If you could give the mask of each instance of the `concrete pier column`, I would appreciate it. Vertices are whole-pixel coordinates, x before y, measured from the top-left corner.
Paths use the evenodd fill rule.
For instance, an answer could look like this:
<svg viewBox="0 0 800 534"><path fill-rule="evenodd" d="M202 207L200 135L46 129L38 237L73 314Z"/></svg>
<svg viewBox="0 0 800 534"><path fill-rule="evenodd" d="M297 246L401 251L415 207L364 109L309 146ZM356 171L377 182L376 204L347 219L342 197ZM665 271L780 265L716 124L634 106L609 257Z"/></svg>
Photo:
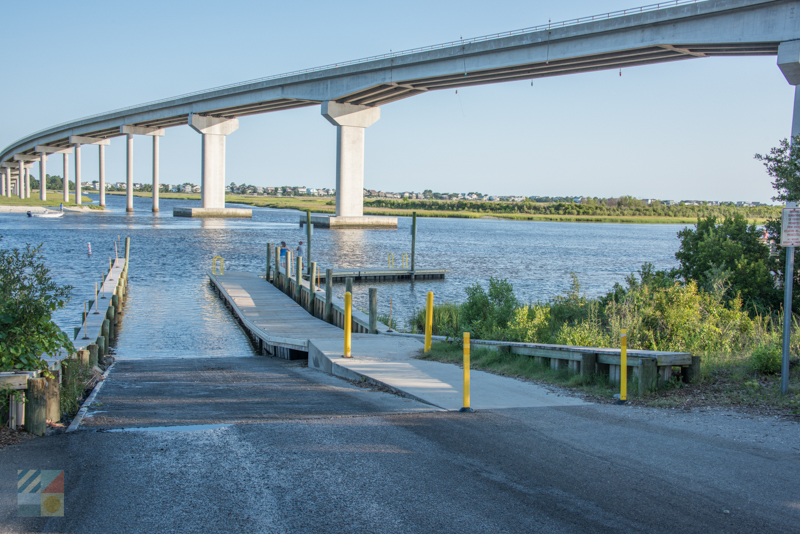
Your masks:
<svg viewBox="0 0 800 534"><path fill-rule="evenodd" d="M152 161L153 165L152 188L152 212L159 212L159 190L160 186L159 181L159 136L152 136L153 142L153 150Z"/></svg>
<svg viewBox="0 0 800 534"><path fill-rule="evenodd" d="M331 101L322 102L321 110L322 114L329 122L337 127L336 199L336 217L363 217L364 159L365 129L375 123L380 117L380 108L348 104L342 104Z"/></svg>
<svg viewBox="0 0 800 534"><path fill-rule="evenodd" d="M63 157L63 196L62 198L64 204L69 202L69 164L69 154L64 152Z"/></svg>
<svg viewBox="0 0 800 534"><path fill-rule="evenodd" d="M30 179L30 170L28 165L26 163L25 168L25 175L23 185L24 183L24 193L26 199L30 198L31 194Z"/></svg>
<svg viewBox="0 0 800 534"><path fill-rule="evenodd" d="M19 161L18 169L17 190L17 194L19 198L23 199L25 198L24 193L24 187L25 165L25 161Z"/></svg>
<svg viewBox="0 0 800 534"><path fill-rule="evenodd" d="M163 128L147 126L124 125L120 127L120 133L127 135L128 143L128 173L127 194L128 204L126 210L132 213L133 209L132 201L133 197L132 158L133 148L133 135L149 135L153 137L153 212L158 212L158 193L157 189L158 175L158 162L159 156L158 137L164 136L165 132Z"/></svg>
<svg viewBox="0 0 800 534"><path fill-rule="evenodd" d="M6 192L7 190L7 186L6 171L4 168L3 171L2 176L0 176L0 196L4 196L3 197L7 196Z"/></svg>
<svg viewBox="0 0 800 534"><path fill-rule="evenodd" d="M39 190L39 197L41 201L46 201L46 165L47 155L44 153L40 153L39 166L39 181L40 185Z"/></svg>
<svg viewBox="0 0 800 534"><path fill-rule="evenodd" d="M127 144L126 155L126 212L133 212L133 138L133 134L128 134L126 140Z"/></svg>
<svg viewBox="0 0 800 534"><path fill-rule="evenodd" d="M98 146L99 152L98 151L99 177L99 205L104 208L106 204L105 199L105 193L106 189L105 184L105 146L103 145Z"/></svg>
<svg viewBox="0 0 800 534"><path fill-rule="evenodd" d="M201 192L201 202L202 208L225 209L225 158L226 136L237 130L239 126L238 119L230 119L190 114L188 123L196 131L202 135Z"/></svg>
<svg viewBox="0 0 800 534"><path fill-rule="evenodd" d="M75 202L77 205L81 205L82 190L81 163L81 144L76 144L74 148L75 160L75 182L76 186L75 195Z"/></svg>

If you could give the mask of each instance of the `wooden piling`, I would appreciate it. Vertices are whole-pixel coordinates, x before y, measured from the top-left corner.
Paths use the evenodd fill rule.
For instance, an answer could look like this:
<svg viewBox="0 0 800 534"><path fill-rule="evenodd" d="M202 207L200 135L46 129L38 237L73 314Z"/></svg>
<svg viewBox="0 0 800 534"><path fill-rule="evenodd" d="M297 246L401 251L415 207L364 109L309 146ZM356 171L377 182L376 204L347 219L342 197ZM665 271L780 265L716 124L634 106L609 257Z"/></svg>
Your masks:
<svg viewBox="0 0 800 534"><path fill-rule="evenodd" d="M272 243L267 243L266 256L266 261L265 278L267 282L270 282L271 261L272 247Z"/></svg>
<svg viewBox="0 0 800 534"><path fill-rule="evenodd" d="M285 265L284 291L286 294L291 296L291 261L292 251L287 249L286 254L286 267Z"/></svg>
<svg viewBox="0 0 800 534"><path fill-rule="evenodd" d="M27 382L27 390L26 394L27 400L27 404L25 412L25 427L28 432L38 436L43 436L46 431L47 405L46 391L47 383L45 378L29 378Z"/></svg>
<svg viewBox="0 0 800 534"><path fill-rule="evenodd" d="M98 347L98 359L101 364L104 357L107 353L107 338L102 335L97 337L96 343Z"/></svg>
<svg viewBox="0 0 800 534"><path fill-rule="evenodd" d="M114 310L115 318L119 315L119 298L118 296L115 291L115 293L112 297L112 306ZM117 320L115 320L115 324L119 324Z"/></svg>
<svg viewBox="0 0 800 534"><path fill-rule="evenodd" d="M369 334L377 334L377 288L369 288Z"/></svg>
<svg viewBox="0 0 800 534"><path fill-rule="evenodd" d="M60 397L60 385L58 377L46 379L47 386L46 389L46 420L56 424L61 420Z"/></svg>
<svg viewBox="0 0 800 534"><path fill-rule="evenodd" d="M692 361L691 365L688 369L686 377L687 382L691 383L697 381L701 378L701 356L692 356Z"/></svg>
<svg viewBox="0 0 800 534"><path fill-rule="evenodd" d="M415 252L416 230L416 213L415 210L412 214L411 244L411 258L410 269L411 273L410 276L412 283L415 278L414 270L415 272Z"/></svg>
<svg viewBox="0 0 800 534"><path fill-rule="evenodd" d="M96 366L98 362L98 358L99 348L97 344L91 344L87 346L89 354L88 362L88 366L91 367Z"/></svg>
<svg viewBox="0 0 800 534"><path fill-rule="evenodd" d="M273 284L276 288L280 288L280 250L276 247L274 247L274 267Z"/></svg>
<svg viewBox="0 0 800 534"><path fill-rule="evenodd" d="M102 324L101 329L101 335L106 339L110 339L110 321L107 319L105 319ZM107 354L107 352L104 352L103 355Z"/></svg>
<svg viewBox="0 0 800 534"><path fill-rule="evenodd" d="M130 238L126 236L125 241L125 256L124 256L126 260L125 266L125 270L127 271L128 261L127 261L130 257Z"/></svg>
<svg viewBox="0 0 800 534"><path fill-rule="evenodd" d="M295 270L295 293L294 298L296 302L302 306L302 282L303 259L300 255L294 260L296 261Z"/></svg>
<svg viewBox="0 0 800 534"><path fill-rule="evenodd" d="M311 255L311 242L312 236L311 215L311 211L309 210L306 212L307 216L307 220L306 229L307 233L306 244L306 261L309 268L309 273L310 275Z"/></svg>
<svg viewBox="0 0 800 534"><path fill-rule="evenodd" d="M353 295L353 277L347 277L346 280L346 287L345 291L351 293L349 294Z"/></svg>
<svg viewBox="0 0 800 534"><path fill-rule="evenodd" d="M78 361L80 365L85 367L90 365L89 364L90 358L90 354L89 350L79 350L78 353Z"/></svg>
<svg viewBox="0 0 800 534"><path fill-rule="evenodd" d="M315 311L316 281L317 273L317 262L310 262L309 290L308 311L313 315L311 316L316 316Z"/></svg>
<svg viewBox="0 0 800 534"><path fill-rule="evenodd" d="M597 354L581 354L580 371L580 375L586 377L595 375L595 371L597 360Z"/></svg>
<svg viewBox="0 0 800 534"><path fill-rule="evenodd" d="M642 358L639 371L639 392L640 394L652 392L656 389L658 373L656 360L651 358Z"/></svg>
<svg viewBox="0 0 800 534"><path fill-rule="evenodd" d="M324 311L324 320L329 323L333 323L333 309L332 305L333 291L333 269L326 269L326 297Z"/></svg>

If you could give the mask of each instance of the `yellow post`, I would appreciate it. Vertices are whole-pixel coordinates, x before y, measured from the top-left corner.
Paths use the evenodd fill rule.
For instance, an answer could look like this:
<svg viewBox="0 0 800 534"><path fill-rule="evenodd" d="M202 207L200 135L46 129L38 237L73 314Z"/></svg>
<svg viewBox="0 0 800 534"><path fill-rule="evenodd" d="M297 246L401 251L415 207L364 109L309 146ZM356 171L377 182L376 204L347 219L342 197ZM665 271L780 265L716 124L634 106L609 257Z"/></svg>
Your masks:
<svg viewBox="0 0 800 534"><path fill-rule="evenodd" d="M627 395L627 330L623 329L621 332L621 359L620 380L621 384L620 401L626 401Z"/></svg>
<svg viewBox="0 0 800 534"><path fill-rule="evenodd" d="M426 352L430 351L431 347L432 326L433 318L433 292L429 291L427 295L426 316L425 334L425 338L424 351Z"/></svg>
<svg viewBox="0 0 800 534"><path fill-rule="evenodd" d="M393 269L394 267L394 260L393 253L390 253L388 257L388 267L389 269Z"/></svg>
<svg viewBox="0 0 800 534"><path fill-rule="evenodd" d="M464 357L463 366L463 407L458 411L463 412L471 412L475 411L470 406L470 332L463 332L463 359Z"/></svg>
<svg viewBox="0 0 800 534"><path fill-rule="evenodd" d="M344 358L351 358L351 330L352 308L352 297L350 292L345 292L344 333Z"/></svg>

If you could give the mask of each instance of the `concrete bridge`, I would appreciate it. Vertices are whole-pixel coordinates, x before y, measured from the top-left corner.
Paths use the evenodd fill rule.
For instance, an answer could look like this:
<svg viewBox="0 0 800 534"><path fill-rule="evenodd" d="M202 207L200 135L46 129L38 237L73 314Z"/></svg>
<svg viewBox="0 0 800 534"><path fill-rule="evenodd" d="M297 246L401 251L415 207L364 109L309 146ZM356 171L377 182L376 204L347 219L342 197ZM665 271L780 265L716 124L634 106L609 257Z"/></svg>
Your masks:
<svg viewBox="0 0 800 534"><path fill-rule="evenodd" d="M241 216L240 210L225 210L225 138L237 130L239 117L318 105L324 118L336 127L336 214L330 218L331 226L363 225L382 221L363 217L364 155L365 129L380 119L380 106L435 90L563 75L689 59L725 56L778 55L778 64L790 85L800 85L800 0L676 0L621 11L361 59L229 85L120 109L53 126L18 140L0 152L0 164L4 172L1 194L29 195L28 168L38 161L40 176L45 176L48 155L62 154L66 176L69 154L74 154L74 182L81 183L81 146L99 145L100 205L105 205L104 149L112 138L125 137L127 144L127 211L133 211L133 136L151 136L153 145L153 211L158 211L158 141L168 128L188 125L202 136L202 208L183 212L190 216ZM796 98L792 135L800 134L800 120ZM40 188L40 198L45 199L45 188Z"/></svg>

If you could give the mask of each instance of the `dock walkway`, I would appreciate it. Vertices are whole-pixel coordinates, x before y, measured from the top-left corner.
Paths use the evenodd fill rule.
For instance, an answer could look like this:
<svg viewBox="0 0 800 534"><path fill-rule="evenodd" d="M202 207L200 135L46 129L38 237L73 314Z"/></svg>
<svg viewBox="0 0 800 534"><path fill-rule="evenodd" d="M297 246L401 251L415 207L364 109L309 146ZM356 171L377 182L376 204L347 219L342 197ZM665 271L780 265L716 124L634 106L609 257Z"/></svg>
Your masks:
<svg viewBox="0 0 800 534"><path fill-rule="evenodd" d="M309 367L349 380L369 382L385 386L403 395L446 410L456 410L462 407L462 370L458 366L416 359L424 345L419 340L378 334L353 334L352 343L353 358L343 359L343 333L341 329L311 315L291 298L256 274L228 271L224 275L208 273L212 284L262 352L289 359L308 357ZM581 400L555 393L546 388L530 383L473 370L471 374L472 406L477 409L496 409L525 407L570 406L585 404Z"/></svg>

